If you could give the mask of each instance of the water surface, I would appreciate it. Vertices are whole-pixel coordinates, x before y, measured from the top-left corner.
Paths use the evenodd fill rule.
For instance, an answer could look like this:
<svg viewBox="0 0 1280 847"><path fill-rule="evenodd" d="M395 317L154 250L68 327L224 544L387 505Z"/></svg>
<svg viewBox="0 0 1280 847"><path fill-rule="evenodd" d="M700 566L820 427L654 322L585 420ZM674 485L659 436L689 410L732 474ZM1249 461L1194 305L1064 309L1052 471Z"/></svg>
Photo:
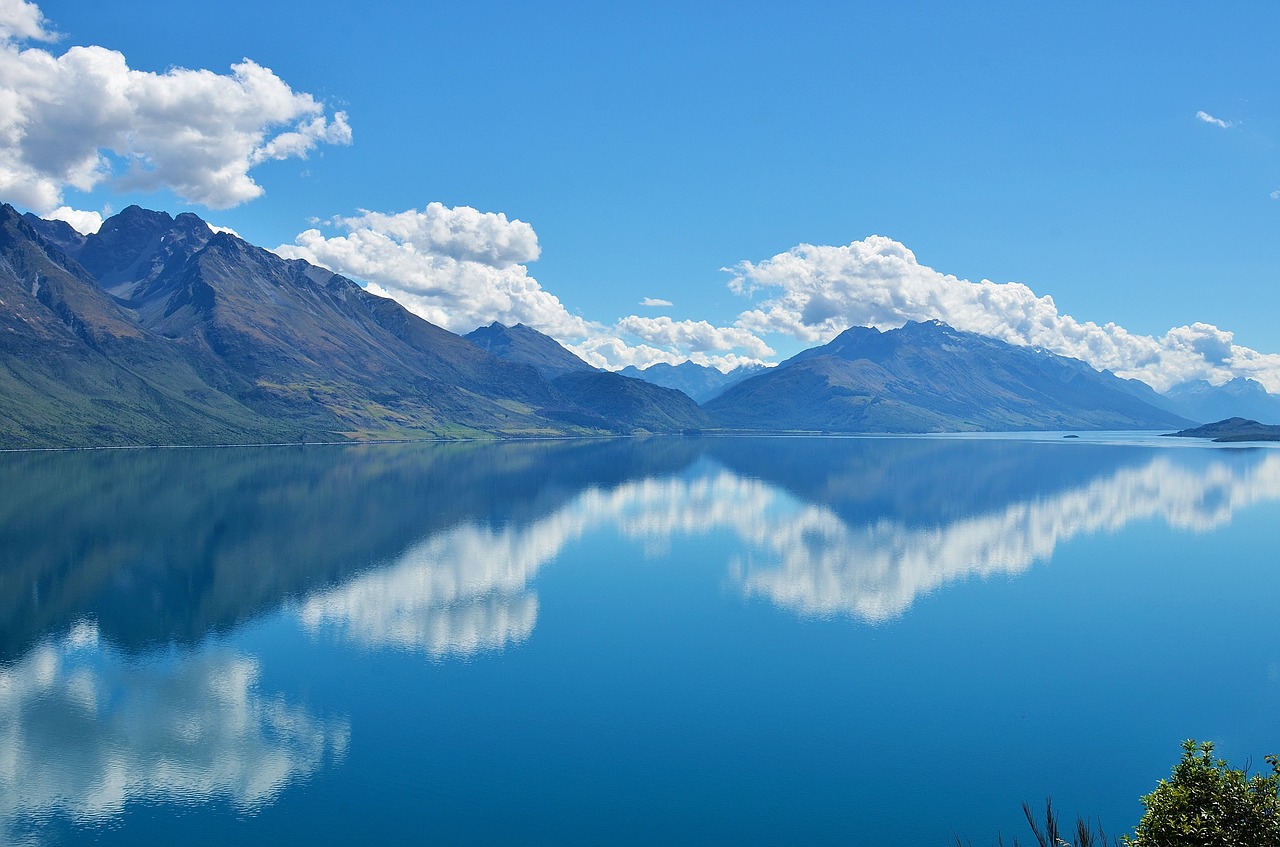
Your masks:
<svg viewBox="0 0 1280 847"><path fill-rule="evenodd" d="M0 454L0 831L7 843L776 844L946 845L954 832L981 844L1021 830L1019 804L1052 794L1060 808L1098 816L1115 833L1133 827L1142 795L1174 764L1183 737L1211 738L1234 760L1280 750L1280 648L1269 634L1280 585L1273 552L1280 507L1280 452L1104 433L1086 438L713 438Z"/></svg>

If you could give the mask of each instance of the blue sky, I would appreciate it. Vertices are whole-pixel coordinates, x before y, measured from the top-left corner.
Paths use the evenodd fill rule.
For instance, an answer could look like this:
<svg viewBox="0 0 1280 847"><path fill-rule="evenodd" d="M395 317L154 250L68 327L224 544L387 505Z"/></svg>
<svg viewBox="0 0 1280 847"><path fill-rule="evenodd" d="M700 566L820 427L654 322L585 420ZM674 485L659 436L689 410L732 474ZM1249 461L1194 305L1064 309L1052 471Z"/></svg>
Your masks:
<svg viewBox="0 0 1280 847"><path fill-rule="evenodd" d="M948 4L504 4L381 3L368 10L345 3L129 3L127 14L108 4L45 0L38 5L59 41L13 40L12 48L62 54L74 45L97 45L122 54L130 70L162 74L175 67L225 74L246 58L270 70L294 92L311 95L329 124L345 112L351 144L331 133L300 156L260 162L246 173L265 193L227 208L208 208L180 190L132 191L117 175L84 192L67 186L61 200L74 209L101 211L135 203L176 212L188 208L264 247L283 246L371 283L438 321L478 322L485 298L421 299L454 270L458 286L536 282L579 326L545 303L505 305L498 317L521 316L615 366L660 355L776 359L821 341L851 321L888 326L929 315L1010 340L1039 344L1164 386L1186 378L1251 375L1280 391L1278 308L1280 133L1274 41L1280 10L1266 5ZM447 243L427 282L401 292L390 275L405 253L353 256L355 235L384 244L389 217L434 203L505 215L480 221L490 236L517 219L536 231L537 248L501 250L501 261L470 268ZM964 289L963 280L1024 283L1031 291ZM800 244L844 248L875 235L892 239L845 252L792 250ZM614 347L581 345L592 334L618 338ZM315 226L320 238L302 251L297 236ZM768 346L737 344L745 331ZM1051 295L1055 311L1026 297ZM670 301L672 306L640 306L643 298Z"/></svg>

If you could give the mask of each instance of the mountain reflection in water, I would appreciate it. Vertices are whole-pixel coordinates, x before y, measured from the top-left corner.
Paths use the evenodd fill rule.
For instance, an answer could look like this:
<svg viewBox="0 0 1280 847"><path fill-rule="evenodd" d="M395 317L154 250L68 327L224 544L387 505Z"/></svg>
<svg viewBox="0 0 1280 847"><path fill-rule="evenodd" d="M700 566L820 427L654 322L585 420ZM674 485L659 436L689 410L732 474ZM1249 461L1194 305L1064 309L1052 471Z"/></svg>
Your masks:
<svg viewBox="0 0 1280 847"><path fill-rule="evenodd" d="M88 822L119 815L132 800L187 804L223 799L238 809L258 809L347 754L348 719L325 717L258 688L263 662L233 641L247 623L281 612L309 633L329 633L364 650L394 649L439 660L483 656L533 639L539 611L536 577L576 542L607 532L660 558L688 539L716 535L731 539L720 560L698 563L721 572L743 597L761 597L790 613L884 624L905 615L919 598L967 578L1020 574L1072 538L1117 531L1136 521L1155 521L1192 533L1223 527L1244 506L1280 498L1280 453L1269 450L1164 449L1141 446L920 439L685 439L15 454L0 456L0 486L23 495L0 502L0 816L10 834L51 814Z"/></svg>

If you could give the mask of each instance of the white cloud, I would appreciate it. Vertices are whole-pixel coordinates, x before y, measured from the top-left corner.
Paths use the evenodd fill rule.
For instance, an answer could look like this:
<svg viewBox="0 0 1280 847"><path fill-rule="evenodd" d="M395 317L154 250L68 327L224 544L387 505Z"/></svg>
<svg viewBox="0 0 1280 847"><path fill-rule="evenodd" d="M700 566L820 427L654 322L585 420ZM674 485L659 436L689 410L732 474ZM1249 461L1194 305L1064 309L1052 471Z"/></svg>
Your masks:
<svg viewBox="0 0 1280 847"><path fill-rule="evenodd" d="M807 343L824 343L851 325L894 328L909 320L939 319L958 329L982 334L1016 344L1038 346L1126 377L1140 378L1161 391L1189 379L1207 379L1217 385L1235 376L1253 377L1273 392L1280 391L1280 357L1235 345L1232 334L1202 322L1172 329L1160 338L1134 334L1113 323L1082 322L1060 312L1050 296L1038 296L1023 283L971 282L922 266L907 247L889 238L874 236L841 247L802 245L758 263L743 261L727 271L734 275L728 286L739 295L765 297L738 318L737 326L758 333L783 333Z"/></svg>
<svg viewBox="0 0 1280 847"><path fill-rule="evenodd" d="M38 9L29 3L0 0L0 125L0 194L44 214L60 206L66 188L87 191L113 178L125 190L171 189L184 200L220 209L261 196L263 189L248 175L251 168L267 160L304 157L319 144L350 144L352 134L343 111L328 117L324 106L309 94L295 92L273 72L248 59L232 66L230 75L175 67L162 74L132 70L121 53L98 46L75 46L60 55L22 45L21 40L49 38Z"/></svg>
<svg viewBox="0 0 1280 847"><path fill-rule="evenodd" d="M496 320L505 324L523 323L559 338L585 338L593 333L597 327L570 313L556 297L542 288L523 263L537 258L539 251L536 235L530 225L501 214L483 213L469 207L448 208L433 202L423 210L391 214L364 212L356 216L335 218L332 223L345 233L326 237L319 229L308 229L296 237L294 245L281 245L274 252L287 258L300 258L367 282L371 292L394 299L424 319L461 334Z"/></svg>
<svg viewBox="0 0 1280 847"><path fill-rule="evenodd" d="M423 253L437 254L461 261L473 261L500 269L536 260L541 255L537 237L532 226L520 220L509 220L504 213L481 212L468 206L447 207L438 202L431 202L424 209L387 214L362 210L358 216L335 218L334 223L350 231L367 231L379 233L399 243L406 244Z"/></svg>
<svg viewBox="0 0 1280 847"><path fill-rule="evenodd" d="M711 354L704 352L689 353L676 349L665 349L642 343L630 343L605 330L603 334L574 343L564 343L566 347L592 366L617 370L632 364L642 370L654 364L663 363L675 365L689 360L697 364L716 368L726 373L739 366L760 363L758 358L735 353Z"/></svg>
<svg viewBox="0 0 1280 847"><path fill-rule="evenodd" d="M23 40L54 41L60 36L47 28L47 22L39 8L33 3L26 0L0 0L0 41Z"/></svg>
<svg viewBox="0 0 1280 847"><path fill-rule="evenodd" d="M706 321L676 320L666 316L646 317L631 315L618 320L617 327L621 330L649 342L696 352L743 350L750 356L763 357L774 355L774 350L752 332L739 328L714 326Z"/></svg>
<svg viewBox="0 0 1280 847"><path fill-rule="evenodd" d="M642 367L659 362L678 363L689 359L726 370L774 352L754 333L739 327L716 327L706 322L628 316L611 326L572 314L559 299L531 276L525 263L538 259L541 250L533 226L500 213L482 212L470 207L447 207L434 201L421 210L392 213L365 212L331 219L340 234L326 235L317 227L300 233L292 245L281 245L273 251L286 258L302 259L365 282L369 292L395 300L420 317L454 332L465 333L496 320L509 326L519 322L552 336L593 366L618 369L630 364Z"/></svg>
<svg viewBox="0 0 1280 847"><path fill-rule="evenodd" d="M1227 121L1215 117L1203 111L1197 111L1195 118L1201 121L1221 128L1230 128L1234 123Z"/></svg>
<svg viewBox="0 0 1280 847"><path fill-rule="evenodd" d="M100 213L92 211L77 210L64 205L44 215L46 219L64 221L82 234L87 235L95 233L99 230L103 222L103 217Z"/></svg>
<svg viewBox="0 0 1280 847"><path fill-rule="evenodd" d="M669 307L673 306L673 302L663 299L657 298L645 297L640 301L639 305L646 307Z"/></svg>

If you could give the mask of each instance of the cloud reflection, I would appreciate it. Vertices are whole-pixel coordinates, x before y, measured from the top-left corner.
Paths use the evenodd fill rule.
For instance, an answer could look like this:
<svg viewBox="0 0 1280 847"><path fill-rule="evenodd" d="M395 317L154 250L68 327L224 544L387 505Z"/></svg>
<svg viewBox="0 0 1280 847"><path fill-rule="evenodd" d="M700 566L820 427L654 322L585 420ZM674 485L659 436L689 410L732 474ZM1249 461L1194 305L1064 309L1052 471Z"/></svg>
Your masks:
<svg viewBox="0 0 1280 847"><path fill-rule="evenodd" d="M315 773L327 756L344 756L350 731L345 722L323 722L299 707L259 693L257 660L229 649L211 648L189 655L163 655L145 660L129 659L99 642L96 626L81 624L60 641L38 645L17 661L0 667L0 819L15 838L23 827L57 814L85 824L119 815L129 803L141 801L194 804L223 798L242 811L253 811L273 801L286 787Z"/></svg>
<svg viewBox="0 0 1280 847"><path fill-rule="evenodd" d="M728 575L746 596L758 596L805 616L845 615L872 624L899 618L918 599L952 582L1020 573L1051 557L1060 544L1077 537L1116 531L1137 520L1159 520L1178 529L1201 532L1226 525L1238 510L1256 502L1280 498L1280 453L1197 455L1163 452L1146 461L1054 490L1009 500L972 515L922 525L905 523L891 511L860 517L841 513L825 502L808 502L761 478L740 475L708 460L681 475L637 479L609 487L588 487L554 512L523 525L505 524L496 528L470 521L425 539L386 566L303 600L297 614L311 631L331 630L358 645L419 651L434 657L464 657L526 641L535 627L539 603L530 585L542 567L587 533L610 530L643 545L647 555L668 555L676 539L729 531L738 541L727 562Z"/></svg>
<svg viewBox="0 0 1280 847"><path fill-rule="evenodd" d="M331 630L364 647L390 647L424 652L434 657L466 656L526 640L534 628L538 606L537 597L526 587L540 567L557 554L568 538L580 535L584 524L571 507L521 530L513 527L494 529L468 522L415 544L391 565L357 577L333 589L305 598L297 614L309 631Z"/></svg>
<svg viewBox="0 0 1280 847"><path fill-rule="evenodd" d="M1020 574L1037 562L1047 561L1060 544L1078 536L1117 531L1134 521L1156 519L1178 529L1203 532L1228 524L1236 511L1256 502L1280 498L1280 454L1268 452L1252 462L1229 457L1194 465L1171 453L1064 490L1014 501L976 515L922 527L884 516L864 522L844 518L826 504L804 502L767 482L706 465L696 476L632 481L608 490L590 488L554 515L517 530L508 528L497 534L469 526L428 543L391 571L373 574L304 607L304 621L343 617L364 644L397 640L383 634L413 635L431 653L468 653L529 637L537 602L524 592L527 581L568 543L591 529L610 528L659 552L669 549L674 538L727 530L737 536L741 547L729 560L729 574L747 596L761 596L786 609L810 616L847 615L872 624L899 618L920 597L958 580ZM527 597L528 614L512 629L512 615L477 616L484 628L456 628L445 614L463 594L471 605L481 598Z"/></svg>
<svg viewBox="0 0 1280 847"><path fill-rule="evenodd" d="M747 594L762 595L779 605L807 615L847 614L873 624L901 616L917 599L944 585L974 577L1020 574L1036 562L1048 560L1060 544L1078 536L1117 531L1137 520L1158 519L1175 528L1203 532L1228 524L1237 510L1256 502L1280 498L1280 455L1271 453L1253 466L1219 460L1199 469L1181 465L1162 455L1142 467L1123 469L1110 476L1048 496L1010 503L1007 507L933 527L910 527L888 518L852 527L824 506L804 506L791 513L768 507L735 524L749 548L731 564L731 572Z"/></svg>

